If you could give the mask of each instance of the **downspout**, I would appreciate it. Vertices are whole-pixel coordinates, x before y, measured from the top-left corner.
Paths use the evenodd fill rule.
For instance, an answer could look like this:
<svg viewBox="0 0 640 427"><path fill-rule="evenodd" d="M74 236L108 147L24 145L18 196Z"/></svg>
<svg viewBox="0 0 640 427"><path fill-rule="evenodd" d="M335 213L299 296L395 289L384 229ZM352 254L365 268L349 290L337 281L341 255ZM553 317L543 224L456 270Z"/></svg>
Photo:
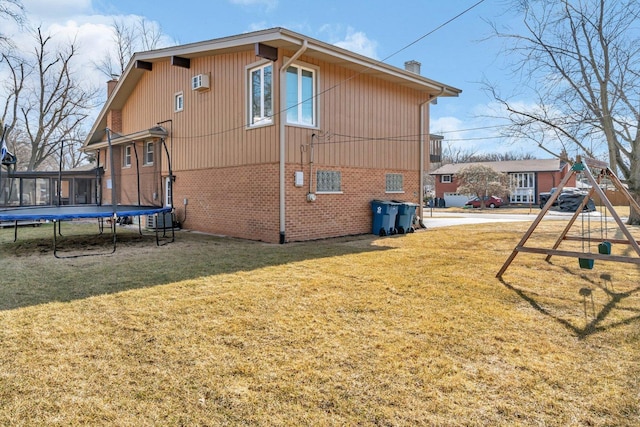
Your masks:
<svg viewBox="0 0 640 427"><path fill-rule="evenodd" d="M424 183L425 163L424 165L425 151L424 142L425 136L425 128L428 127L425 123L425 108L428 103L432 102L445 92L445 87L443 86L438 94L430 96L428 100L421 103L420 106L420 149L419 147L420 155L420 163L419 167L420 171L419 182L420 189L419 198L419 216L422 222L424 218L424 200L423 195L424 187ZM426 122L430 125L430 110ZM425 224L421 222L421 227Z"/></svg>
<svg viewBox="0 0 640 427"><path fill-rule="evenodd" d="M279 243L283 245L286 241L286 220L285 209L286 205L285 200L286 189L285 182L285 167L286 157L285 153L286 143L285 127L286 117L286 84L285 86L287 68L307 50L308 46L308 40L303 40L302 45L294 55L284 63L280 69L280 79L279 83L280 97L280 127L279 125L280 141L279 177L280 185L280 205L279 209L280 215L279 221L280 225Z"/></svg>

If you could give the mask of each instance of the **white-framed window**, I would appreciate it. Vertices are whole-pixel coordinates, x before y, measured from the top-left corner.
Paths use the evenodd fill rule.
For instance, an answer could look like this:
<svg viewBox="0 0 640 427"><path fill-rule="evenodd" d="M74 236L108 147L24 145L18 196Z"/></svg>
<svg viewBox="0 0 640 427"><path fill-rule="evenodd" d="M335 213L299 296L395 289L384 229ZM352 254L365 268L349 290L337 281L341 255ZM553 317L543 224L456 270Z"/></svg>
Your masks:
<svg viewBox="0 0 640 427"><path fill-rule="evenodd" d="M264 125L273 123L273 66L271 62L248 69L248 123L250 127Z"/></svg>
<svg viewBox="0 0 640 427"><path fill-rule="evenodd" d="M535 191L535 173L524 172L524 173L509 173L510 187L510 203L535 203L536 192Z"/></svg>
<svg viewBox="0 0 640 427"><path fill-rule="evenodd" d="M174 94L174 112L179 112L183 111L184 107L184 94L182 91Z"/></svg>
<svg viewBox="0 0 640 427"><path fill-rule="evenodd" d="M132 146L128 145L124 147L123 154L123 167L127 168L132 166L131 165L131 158Z"/></svg>
<svg viewBox="0 0 640 427"><path fill-rule="evenodd" d="M143 164L146 165L153 165L154 161L154 142L152 141L146 141L144 144L144 151Z"/></svg>
<svg viewBox="0 0 640 427"><path fill-rule="evenodd" d="M286 119L288 124L299 125L313 127L317 126L317 108L316 104L317 82L317 77L318 71L313 68L297 65L292 65L286 69Z"/></svg>
<svg viewBox="0 0 640 427"><path fill-rule="evenodd" d="M171 177L166 177L165 180L165 199L164 203L165 207L171 207L172 205L172 187L173 183L171 179Z"/></svg>
<svg viewBox="0 0 640 427"><path fill-rule="evenodd" d="M452 181L452 175L441 175L441 183L451 183Z"/></svg>
<svg viewBox="0 0 640 427"><path fill-rule="evenodd" d="M400 193L404 192L403 187L403 174L393 173L387 173L386 176L386 193Z"/></svg>
<svg viewBox="0 0 640 427"><path fill-rule="evenodd" d="M338 193L342 192L341 187L341 172L337 171L318 170L316 173L316 191L319 193Z"/></svg>

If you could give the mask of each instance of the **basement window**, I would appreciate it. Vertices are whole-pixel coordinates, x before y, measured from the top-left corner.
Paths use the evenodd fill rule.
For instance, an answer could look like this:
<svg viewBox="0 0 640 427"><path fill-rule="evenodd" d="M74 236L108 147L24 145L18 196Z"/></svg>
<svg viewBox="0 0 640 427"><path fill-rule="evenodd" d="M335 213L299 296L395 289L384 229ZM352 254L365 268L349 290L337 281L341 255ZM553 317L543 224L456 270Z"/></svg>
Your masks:
<svg viewBox="0 0 640 427"><path fill-rule="evenodd" d="M404 193L403 184L403 175L395 173L386 174L386 193Z"/></svg>
<svg viewBox="0 0 640 427"><path fill-rule="evenodd" d="M318 193L341 193L341 172L337 171L318 170L316 174L316 188Z"/></svg>

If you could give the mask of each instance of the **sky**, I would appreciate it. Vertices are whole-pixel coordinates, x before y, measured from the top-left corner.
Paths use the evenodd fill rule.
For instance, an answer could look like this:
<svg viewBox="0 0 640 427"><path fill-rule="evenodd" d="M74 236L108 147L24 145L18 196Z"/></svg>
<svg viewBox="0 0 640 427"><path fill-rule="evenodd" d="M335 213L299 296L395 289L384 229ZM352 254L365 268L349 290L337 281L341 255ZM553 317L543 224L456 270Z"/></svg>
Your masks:
<svg viewBox="0 0 640 427"><path fill-rule="evenodd" d="M533 154L543 158L549 156L523 145L495 137L500 129L491 127L505 122L488 117L495 114L495 103L482 89L482 81L494 82L504 94L515 90L500 40L490 37L492 21L503 27L513 27L519 24L516 16L509 12L506 0L326 0L313 2L304 0L192 0L186 1L146 0L22 0L30 27L40 26L42 30L62 42L73 39L78 43L80 68L86 79L106 88L105 77L88 64L98 62L112 43L111 25L116 20L133 21L141 17L160 28L165 35L162 43L166 45L190 43L275 27L283 27L325 42L339 46L401 68L407 60L415 60L421 63L421 74L426 77L462 89L458 98L441 98L431 109L431 132L445 136L445 145L462 152L505 152ZM2 32L9 35L18 47L32 45L31 35L24 29L3 21Z"/></svg>

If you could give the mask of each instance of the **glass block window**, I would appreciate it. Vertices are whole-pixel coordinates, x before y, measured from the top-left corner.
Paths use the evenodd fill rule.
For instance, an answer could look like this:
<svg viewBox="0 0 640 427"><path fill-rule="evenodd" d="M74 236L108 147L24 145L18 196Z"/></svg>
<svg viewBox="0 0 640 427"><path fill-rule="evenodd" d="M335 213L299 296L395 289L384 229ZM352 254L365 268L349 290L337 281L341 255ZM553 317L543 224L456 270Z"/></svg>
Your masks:
<svg viewBox="0 0 640 427"><path fill-rule="evenodd" d="M401 174L389 173L391 174L386 174L386 192L403 192L403 175Z"/></svg>
<svg viewBox="0 0 640 427"><path fill-rule="evenodd" d="M316 184L317 192L341 192L341 172L337 171L328 171L318 170L316 174L317 183Z"/></svg>

